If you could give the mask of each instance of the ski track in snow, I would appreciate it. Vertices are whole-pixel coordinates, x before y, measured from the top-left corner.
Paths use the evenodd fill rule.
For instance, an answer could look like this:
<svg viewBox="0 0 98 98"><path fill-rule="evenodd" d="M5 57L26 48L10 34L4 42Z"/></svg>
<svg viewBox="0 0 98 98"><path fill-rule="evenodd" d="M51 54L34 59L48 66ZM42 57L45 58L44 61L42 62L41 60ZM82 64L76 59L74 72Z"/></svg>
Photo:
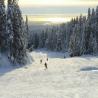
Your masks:
<svg viewBox="0 0 98 98"><path fill-rule="evenodd" d="M86 56L81 57L67 58L63 59L63 53L49 52L45 51L41 51L37 50L39 51L35 51L30 55L32 55L34 60L33 64L29 65L19 68L8 67L8 66L0 68L0 98L98 98L98 70L97 72L98 66L98 58L96 57ZM46 71L44 68L44 64L46 61L47 56L48 54L49 61L47 62L48 64L48 68ZM41 65L40 63L40 59L43 59L43 63Z"/></svg>

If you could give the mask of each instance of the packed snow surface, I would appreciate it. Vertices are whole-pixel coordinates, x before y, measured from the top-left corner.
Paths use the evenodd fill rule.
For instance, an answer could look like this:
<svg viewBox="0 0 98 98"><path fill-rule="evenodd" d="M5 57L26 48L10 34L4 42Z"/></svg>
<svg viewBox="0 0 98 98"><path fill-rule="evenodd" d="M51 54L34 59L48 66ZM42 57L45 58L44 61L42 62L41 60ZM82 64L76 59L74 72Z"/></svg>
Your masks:
<svg viewBox="0 0 98 98"><path fill-rule="evenodd" d="M6 65L11 63L6 63L8 62L6 58L6 60L1 57L0 60L0 98L98 98L98 57L94 56L86 56L70 58L69 57L65 58L63 53L52 52L46 51L42 51L38 50L31 53L32 57L33 55L34 62L30 65L29 65L22 67L14 67ZM48 69L46 71L44 65L45 61L48 65ZM42 59L42 64L40 64L40 60ZM48 56L49 61L45 60L47 59Z"/></svg>

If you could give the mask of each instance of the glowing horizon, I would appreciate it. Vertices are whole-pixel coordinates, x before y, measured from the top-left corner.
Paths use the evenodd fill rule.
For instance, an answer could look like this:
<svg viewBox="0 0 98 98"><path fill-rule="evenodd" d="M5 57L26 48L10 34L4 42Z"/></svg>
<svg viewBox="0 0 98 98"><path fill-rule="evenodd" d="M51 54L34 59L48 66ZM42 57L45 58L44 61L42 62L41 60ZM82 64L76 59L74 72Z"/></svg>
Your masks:
<svg viewBox="0 0 98 98"><path fill-rule="evenodd" d="M30 21L43 21L56 22L60 23L61 22L65 22L69 21L73 18L80 15L81 14L85 15L87 14L87 10L89 7L93 8L94 6L94 8L98 5L98 1L96 0L91 1L93 0L19 0L19 4L22 11L24 13L22 14L29 15L29 22ZM32 18L30 15L33 15ZM48 14L50 15L47 15Z"/></svg>
<svg viewBox="0 0 98 98"><path fill-rule="evenodd" d="M32 22L46 22L57 23L61 23L70 21L71 19L76 17L80 15L79 13L75 14L74 15L72 14L61 14L63 15L59 14L55 14L55 15L53 14L49 15L51 14L47 15L28 15L29 21ZM81 15L85 16L88 14L85 13ZM24 17L25 19L25 15L23 15Z"/></svg>

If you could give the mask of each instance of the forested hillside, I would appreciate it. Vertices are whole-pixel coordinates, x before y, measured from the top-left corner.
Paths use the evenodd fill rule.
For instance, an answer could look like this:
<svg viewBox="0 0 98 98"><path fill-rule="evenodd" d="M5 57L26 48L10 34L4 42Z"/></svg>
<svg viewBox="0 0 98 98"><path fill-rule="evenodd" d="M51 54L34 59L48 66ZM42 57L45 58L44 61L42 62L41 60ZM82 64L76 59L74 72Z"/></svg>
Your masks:
<svg viewBox="0 0 98 98"><path fill-rule="evenodd" d="M46 48L53 51L66 51L70 53L70 56L79 56L83 54L96 54L98 51L98 7L97 5L96 9L90 9L89 7L88 11L88 15L87 16L83 16L81 15L75 18L74 18L69 22L57 25L38 32L33 32L33 36L31 36L31 43L35 49L38 48Z"/></svg>
<svg viewBox="0 0 98 98"><path fill-rule="evenodd" d="M7 9L6 9L4 0L0 0L0 54L5 54L13 64L25 64L26 62L27 53L26 55L27 39L27 26L24 21L22 17L22 14L19 7L18 2L17 0L8 0L7 3Z"/></svg>

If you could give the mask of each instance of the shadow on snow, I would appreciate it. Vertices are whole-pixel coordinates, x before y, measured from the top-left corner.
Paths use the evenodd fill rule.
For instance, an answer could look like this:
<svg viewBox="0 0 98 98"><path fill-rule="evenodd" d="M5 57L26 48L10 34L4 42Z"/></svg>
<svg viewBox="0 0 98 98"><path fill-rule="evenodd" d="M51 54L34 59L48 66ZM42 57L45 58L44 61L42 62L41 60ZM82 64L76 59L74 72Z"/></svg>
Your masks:
<svg viewBox="0 0 98 98"><path fill-rule="evenodd" d="M98 67L84 67L86 68L81 68L80 71L98 71Z"/></svg>

